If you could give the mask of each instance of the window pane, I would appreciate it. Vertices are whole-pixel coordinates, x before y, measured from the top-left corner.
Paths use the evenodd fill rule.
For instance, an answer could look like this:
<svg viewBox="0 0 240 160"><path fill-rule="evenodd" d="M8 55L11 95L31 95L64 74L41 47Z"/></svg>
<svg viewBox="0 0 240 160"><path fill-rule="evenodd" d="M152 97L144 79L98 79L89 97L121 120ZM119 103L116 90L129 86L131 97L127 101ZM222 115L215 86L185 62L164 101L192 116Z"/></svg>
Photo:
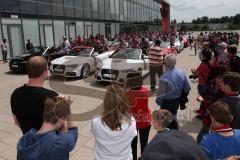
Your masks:
<svg viewBox="0 0 240 160"><path fill-rule="evenodd" d="M56 47L61 46L62 44L62 39L65 34L64 29L64 21L60 21L54 20L53 24L54 22L54 28L55 42Z"/></svg>
<svg viewBox="0 0 240 160"><path fill-rule="evenodd" d="M123 21L124 17L124 1L122 0L120 0L119 9L120 16L120 20Z"/></svg>
<svg viewBox="0 0 240 160"><path fill-rule="evenodd" d="M87 18L91 18L91 1L89 0L84 0L84 17Z"/></svg>
<svg viewBox="0 0 240 160"><path fill-rule="evenodd" d="M111 38L114 38L116 32L115 23L112 23L111 26Z"/></svg>
<svg viewBox="0 0 240 160"><path fill-rule="evenodd" d="M65 16L74 17L74 5L73 0L64 0L64 10Z"/></svg>
<svg viewBox="0 0 240 160"><path fill-rule="evenodd" d="M97 22L93 22L93 36L96 36L99 32L99 26Z"/></svg>
<svg viewBox="0 0 240 160"><path fill-rule="evenodd" d="M53 15L59 16L63 16L64 15L63 8L63 1L61 0L52 0L52 4L53 8L52 6Z"/></svg>
<svg viewBox="0 0 240 160"><path fill-rule="evenodd" d="M76 27L77 35L80 35L82 38L84 35L84 23L82 22L76 22Z"/></svg>
<svg viewBox="0 0 240 160"><path fill-rule="evenodd" d="M98 0L99 14L99 19L104 20L105 19L105 15L104 11L105 9L104 4L104 0Z"/></svg>
<svg viewBox="0 0 240 160"><path fill-rule="evenodd" d="M114 20L115 20L115 1L114 0L110 0L110 9L111 19Z"/></svg>
<svg viewBox="0 0 240 160"><path fill-rule="evenodd" d="M98 19L98 0L92 0L92 16L94 19Z"/></svg>
<svg viewBox="0 0 240 160"><path fill-rule="evenodd" d="M105 19L109 20L110 18L110 8L109 10L110 6L110 0L105 0Z"/></svg>
<svg viewBox="0 0 240 160"><path fill-rule="evenodd" d="M128 21L128 2L125 0L124 1L124 21Z"/></svg>
<svg viewBox="0 0 240 160"><path fill-rule="evenodd" d="M0 6L0 10L3 11L15 12L19 12L18 0L0 0L1 5Z"/></svg>
<svg viewBox="0 0 240 160"><path fill-rule="evenodd" d="M115 0L115 10L116 16L116 20L119 20L120 13L120 9L119 6L120 8L119 4L119 0Z"/></svg>
<svg viewBox="0 0 240 160"><path fill-rule="evenodd" d="M19 4L20 3L21 12L24 13L28 13L35 14L36 12L36 0L20 0Z"/></svg>
<svg viewBox="0 0 240 160"><path fill-rule="evenodd" d="M105 35L105 23L100 23L100 34Z"/></svg>
<svg viewBox="0 0 240 160"><path fill-rule="evenodd" d="M116 33L120 33L120 24L118 22L116 25Z"/></svg>
<svg viewBox="0 0 240 160"><path fill-rule="evenodd" d="M74 0L75 2L75 17L82 18L83 18L83 0Z"/></svg>
<svg viewBox="0 0 240 160"><path fill-rule="evenodd" d="M40 45L39 36L38 21L33 19L23 19L22 23L23 25L24 41L26 44L28 38L29 39L30 39L34 46Z"/></svg>
<svg viewBox="0 0 240 160"><path fill-rule="evenodd" d="M48 1L50 0L39 0L37 1L38 5L38 10L39 14L46 15L51 15L51 2Z"/></svg>

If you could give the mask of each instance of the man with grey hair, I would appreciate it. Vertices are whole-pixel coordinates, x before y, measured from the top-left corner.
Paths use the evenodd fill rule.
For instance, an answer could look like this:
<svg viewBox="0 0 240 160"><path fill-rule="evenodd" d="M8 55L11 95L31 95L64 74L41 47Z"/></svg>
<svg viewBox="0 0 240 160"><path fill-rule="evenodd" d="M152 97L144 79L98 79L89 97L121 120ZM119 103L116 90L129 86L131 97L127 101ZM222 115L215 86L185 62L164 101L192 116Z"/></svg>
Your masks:
<svg viewBox="0 0 240 160"><path fill-rule="evenodd" d="M160 107L161 109L165 109L171 112L174 116L175 117L173 122L168 126L168 128L173 129L178 129L178 124L176 118L177 112L180 104L182 104L182 98L183 94L187 99L187 95L189 94L191 88L187 78L183 70L175 68L177 62L177 58L174 54L170 54L166 56L164 60L166 65L166 72L160 77L159 84L158 92L156 100L156 102Z"/></svg>
<svg viewBox="0 0 240 160"><path fill-rule="evenodd" d="M221 42L223 43L219 44L220 48L219 50L219 54L217 58L217 62L218 64L222 64L226 65L228 62L227 44L225 42Z"/></svg>

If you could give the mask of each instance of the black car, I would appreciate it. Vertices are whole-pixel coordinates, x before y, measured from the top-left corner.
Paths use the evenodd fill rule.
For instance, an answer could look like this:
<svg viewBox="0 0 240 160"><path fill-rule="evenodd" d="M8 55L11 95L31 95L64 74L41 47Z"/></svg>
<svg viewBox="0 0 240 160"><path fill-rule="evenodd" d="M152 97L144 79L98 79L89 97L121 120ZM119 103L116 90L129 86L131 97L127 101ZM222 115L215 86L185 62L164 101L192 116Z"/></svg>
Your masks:
<svg viewBox="0 0 240 160"><path fill-rule="evenodd" d="M28 53L18 56L15 57L10 60L9 65L10 70L18 72L25 72L26 70L26 64L27 60L34 56L44 56L48 61L49 49L48 47L38 46L36 46L32 48Z"/></svg>

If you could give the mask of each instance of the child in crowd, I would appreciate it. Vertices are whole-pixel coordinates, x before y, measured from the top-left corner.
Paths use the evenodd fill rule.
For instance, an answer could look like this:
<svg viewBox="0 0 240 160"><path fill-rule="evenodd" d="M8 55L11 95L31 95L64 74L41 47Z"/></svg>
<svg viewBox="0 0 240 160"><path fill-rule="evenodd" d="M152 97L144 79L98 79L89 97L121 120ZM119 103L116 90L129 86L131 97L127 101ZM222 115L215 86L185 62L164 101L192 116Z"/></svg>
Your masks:
<svg viewBox="0 0 240 160"><path fill-rule="evenodd" d="M173 116L168 110L160 109L161 110L154 111L152 115L153 120L152 124L154 128L158 131L156 135L149 143L146 147L142 155L142 156L141 160L161 160L159 159L167 160L165 159L172 160L206 160L208 159L204 153L191 136L188 135L180 131L176 130L170 130L166 127L174 120Z"/></svg>
<svg viewBox="0 0 240 160"><path fill-rule="evenodd" d="M211 105L210 110L211 121L212 121L211 133L204 136L202 140L201 145L203 149L209 157L211 160L224 159L231 156L235 156L240 155L240 131L239 129L235 130L230 126L231 120L232 122L233 117L229 109L229 107L226 103L219 101L217 101L217 102Z"/></svg>
<svg viewBox="0 0 240 160"><path fill-rule="evenodd" d="M229 59L229 66L232 72L236 72L240 74L240 58L237 54L238 46L236 45L233 45L229 46L227 50Z"/></svg>
<svg viewBox="0 0 240 160"><path fill-rule="evenodd" d="M224 96L224 92L221 91L220 86L221 79L224 73L226 73L227 69L226 66L222 65L216 65L213 70L211 70L210 75L212 80L210 81L209 86L209 87L204 98L200 95L197 97L197 101L198 101L201 103L202 109L201 115L202 123L203 124L201 129L197 137L198 144L199 142L200 144L203 135L208 133L211 123L209 112L209 108L212 103L216 102L216 101Z"/></svg>
<svg viewBox="0 0 240 160"><path fill-rule="evenodd" d="M239 96L240 90L240 74L233 72L226 72L222 77L220 83L220 87L223 92L224 92L225 96L222 98L221 99L222 101L228 104L230 110L232 115L233 115L233 119L230 125L233 129L240 129L240 94Z"/></svg>
<svg viewBox="0 0 240 160"><path fill-rule="evenodd" d="M129 104L131 108L132 114L136 121L137 130L139 134L140 138L141 150L141 154L144 150L144 149L148 142L148 139L151 126L151 112L148 106L148 104L149 90L145 87L143 87L143 79L140 73L132 73L127 76L127 80L126 87L128 90L128 96ZM137 160L137 144L138 136L137 136L133 139L132 144L132 148L133 160Z"/></svg>
<svg viewBox="0 0 240 160"><path fill-rule="evenodd" d="M153 118L152 123L155 130L157 130L158 133L165 132L163 131L168 131L170 130L166 127L170 124L171 124L174 118L172 114L167 110L163 109L159 109L161 110L157 110L153 112L152 117Z"/></svg>
<svg viewBox="0 0 240 160"><path fill-rule="evenodd" d="M78 136L78 130L76 126L72 120L71 122L70 113L71 115L70 107L71 103L72 103L70 99L65 97L54 97L56 98L46 100L43 115L43 119L44 121L41 127L38 131L36 129L32 129L23 135L23 136L19 141L17 145L17 151L18 149L17 158L19 160L69 160L69 152L72 151L75 146Z"/></svg>
<svg viewBox="0 0 240 160"><path fill-rule="evenodd" d="M125 90L121 87L115 84L107 87L106 94L103 103L103 110L101 116L93 119L90 126L91 132L95 138L95 160L130 160L133 158L132 155L131 143L133 139L137 134L136 126L136 122L134 118L131 113L128 103L127 94Z"/></svg>

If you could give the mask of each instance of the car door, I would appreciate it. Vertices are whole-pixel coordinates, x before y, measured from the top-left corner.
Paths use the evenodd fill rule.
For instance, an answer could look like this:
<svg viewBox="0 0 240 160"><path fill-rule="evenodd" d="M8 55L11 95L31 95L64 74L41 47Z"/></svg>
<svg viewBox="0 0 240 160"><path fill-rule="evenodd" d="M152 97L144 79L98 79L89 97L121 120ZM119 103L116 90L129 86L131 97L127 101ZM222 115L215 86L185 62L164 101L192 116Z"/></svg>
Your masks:
<svg viewBox="0 0 240 160"><path fill-rule="evenodd" d="M96 56L99 55L98 52L95 52L94 49L93 49L90 54L88 64L89 62L90 68L91 71L95 71L96 67L97 67L97 63Z"/></svg>
<svg viewBox="0 0 240 160"><path fill-rule="evenodd" d="M145 71L149 70L149 61L148 56L145 55L141 53L140 59L139 60L141 63L141 67L143 71Z"/></svg>

